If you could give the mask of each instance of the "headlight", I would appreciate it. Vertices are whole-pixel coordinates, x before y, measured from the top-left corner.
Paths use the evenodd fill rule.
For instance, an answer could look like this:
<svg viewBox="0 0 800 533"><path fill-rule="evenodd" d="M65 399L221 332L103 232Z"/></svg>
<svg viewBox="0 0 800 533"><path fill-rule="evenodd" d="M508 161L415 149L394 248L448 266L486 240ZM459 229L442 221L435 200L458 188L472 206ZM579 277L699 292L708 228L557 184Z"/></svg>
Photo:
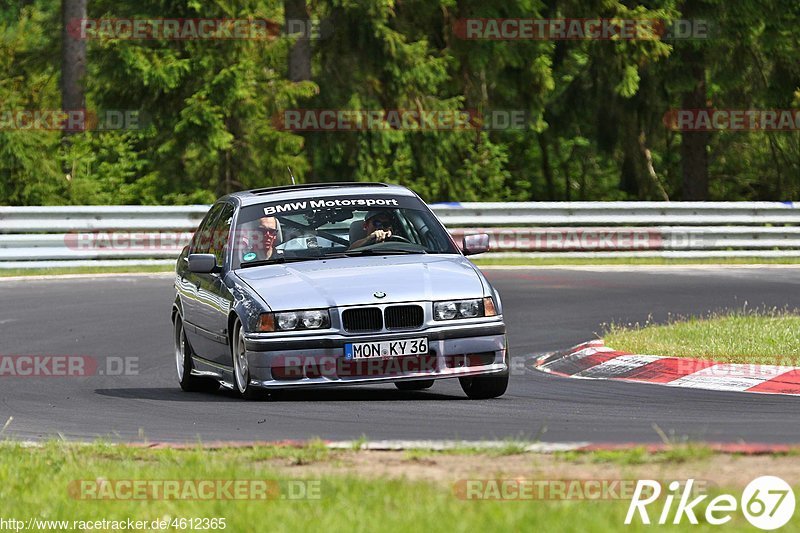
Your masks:
<svg viewBox="0 0 800 533"><path fill-rule="evenodd" d="M457 305L453 302L439 302L435 304L435 318L438 320L448 320L453 319L457 316L458 312Z"/></svg>
<svg viewBox="0 0 800 533"><path fill-rule="evenodd" d="M480 300L467 300L469 301L459 302L458 306L458 310L460 315L465 318L470 318L479 316L481 310L480 307Z"/></svg>
<svg viewBox="0 0 800 533"><path fill-rule="evenodd" d="M494 307L492 303L491 308L492 314L485 313L489 306L486 305L486 299L491 302L491 298L454 301L434 302L434 318L437 320L447 320L479 317L486 316L494 316Z"/></svg>
<svg viewBox="0 0 800 533"><path fill-rule="evenodd" d="M319 310L309 311L303 312L301 317L301 321L304 327L310 329L319 329L325 322L326 314Z"/></svg>
<svg viewBox="0 0 800 533"><path fill-rule="evenodd" d="M298 324L299 320L297 313L291 312L286 313L276 313L276 322L279 330L292 330L296 328Z"/></svg>
<svg viewBox="0 0 800 533"><path fill-rule="evenodd" d="M320 329L330 327L330 318L328 309L323 310L292 311L262 314L258 322L258 331L265 332L302 330L307 329Z"/></svg>

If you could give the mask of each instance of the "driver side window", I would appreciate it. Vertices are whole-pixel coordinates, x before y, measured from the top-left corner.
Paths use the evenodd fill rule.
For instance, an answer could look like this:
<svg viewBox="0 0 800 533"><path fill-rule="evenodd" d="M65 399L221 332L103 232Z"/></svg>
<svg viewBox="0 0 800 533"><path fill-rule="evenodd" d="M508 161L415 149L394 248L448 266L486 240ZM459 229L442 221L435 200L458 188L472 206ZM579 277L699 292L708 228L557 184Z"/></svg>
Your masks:
<svg viewBox="0 0 800 533"><path fill-rule="evenodd" d="M225 205L220 203L213 206L206 215L192 239L189 251L190 254L208 253L211 242L211 232L215 221Z"/></svg>
<svg viewBox="0 0 800 533"><path fill-rule="evenodd" d="M223 266L225 259L225 254L228 248L228 239L230 234L230 230L234 213L234 206L230 204L225 204L211 231L211 240L208 252L215 255L217 266Z"/></svg>

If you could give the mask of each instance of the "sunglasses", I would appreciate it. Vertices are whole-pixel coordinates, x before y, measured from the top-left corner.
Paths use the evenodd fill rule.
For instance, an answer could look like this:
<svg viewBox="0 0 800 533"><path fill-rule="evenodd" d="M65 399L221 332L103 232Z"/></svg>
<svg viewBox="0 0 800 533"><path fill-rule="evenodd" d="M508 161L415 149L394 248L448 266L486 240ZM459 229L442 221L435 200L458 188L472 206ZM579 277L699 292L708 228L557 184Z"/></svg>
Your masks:
<svg viewBox="0 0 800 533"><path fill-rule="evenodd" d="M278 232L279 231L275 228L262 228L264 227L260 228L264 233L264 234L272 236L277 236Z"/></svg>
<svg viewBox="0 0 800 533"><path fill-rule="evenodd" d="M379 229L387 228L391 228L391 223L390 221L382 220L371 220L372 224L374 228Z"/></svg>

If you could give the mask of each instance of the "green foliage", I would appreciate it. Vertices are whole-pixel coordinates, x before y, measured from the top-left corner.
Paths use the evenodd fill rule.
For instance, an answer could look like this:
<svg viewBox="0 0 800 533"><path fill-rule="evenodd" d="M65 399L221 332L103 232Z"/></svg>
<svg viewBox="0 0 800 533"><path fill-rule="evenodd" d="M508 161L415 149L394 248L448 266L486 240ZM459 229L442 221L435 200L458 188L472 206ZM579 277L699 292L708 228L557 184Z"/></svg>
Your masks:
<svg viewBox="0 0 800 533"><path fill-rule="evenodd" d="M55 2L41 2L23 9L0 12L0 121L8 122L8 111L22 109L58 109L57 86L58 64L51 64L46 57L52 52L53 44L48 28L52 26L59 5ZM66 185L56 161L59 149L59 132L29 130L15 131L11 128L0 128L0 204L36 204L59 203Z"/></svg>
<svg viewBox="0 0 800 533"><path fill-rule="evenodd" d="M640 5L618 0L360 0L306 1L311 19L323 21L329 31L311 43L312 80L289 82L287 62L296 38L280 34L268 40L126 40L96 39L88 41L87 107L92 110L133 110L141 114L138 128L116 131L86 131L62 140L60 131L0 129L0 205L209 202L228 191L288 183L287 165L300 181L385 181L408 185L429 201L680 199L682 193L681 134L664 127L663 114L683 106L683 96L695 86L698 63L705 78L708 107L727 109L792 109L800 104L800 67L795 29L800 18L800 5L779 0L732 2L659 0ZM10 2L0 10L0 112L58 109L61 36L59 0ZM709 135L709 200L800 200L800 132L728 132ZM706 19L712 26L710 39L568 40L466 40L454 28L464 18L591 18L658 19L668 24L681 18ZM275 119L286 109L469 111L487 118L500 109L525 114L521 127L511 129L367 130L332 132L285 131ZM89 18L264 18L283 23L283 2L277 0L201 1L193 0L94 0L89 3Z"/></svg>

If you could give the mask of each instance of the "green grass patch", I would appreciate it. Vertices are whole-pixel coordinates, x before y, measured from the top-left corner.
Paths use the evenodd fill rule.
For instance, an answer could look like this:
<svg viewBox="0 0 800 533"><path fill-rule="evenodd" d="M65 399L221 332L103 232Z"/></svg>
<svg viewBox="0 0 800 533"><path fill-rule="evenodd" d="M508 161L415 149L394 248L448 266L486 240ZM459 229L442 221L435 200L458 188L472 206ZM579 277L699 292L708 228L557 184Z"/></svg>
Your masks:
<svg viewBox="0 0 800 533"><path fill-rule="evenodd" d="M747 311L674 319L663 325L649 324L611 324L604 336L607 346L622 351L643 354L710 359L722 362L789 365L795 365L800 358L800 315L784 310Z"/></svg>
<svg viewBox="0 0 800 533"><path fill-rule="evenodd" d="M459 445L443 449L412 448L405 451L406 458L413 460L419 460L432 457L452 455L457 456L467 456L480 455L490 457L497 457L526 454L528 447L534 442L528 441L509 440L502 441L501 446L472 446L468 444Z"/></svg>
<svg viewBox="0 0 800 533"><path fill-rule="evenodd" d="M251 450L246 450L245 455L249 458L252 453L252 460L259 461L266 461L278 459L284 459L289 460L291 464L299 466L330 460L331 452L324 442L320 440L313 440L302 446L260 446Z"/></svg>
<svg viewBox="0 0 800 533"><path fill-rule="evenodd" d="M606 463L627 466L654 464L678 464L693 461L702 461L708 459L714 455L714 451L706 446L695 444L670 446L662 451L651 452L645 446L618 450L602 450L585 452L579 451L558 452L556 456L563 460L572 462L602 464Z"/></svg>
<svg viewBox="0 0 800 533"><path fill-rule="evenodd" d="M548 257L542 258L512 257L494 258L489 255L469 259L479 266L584 266L623 265L747 265L780 264L796 265L800 264L800 258L767 258L755 257L749 258L745 257L733 258L667 258L655 257L627 258L623 257L615 258L568 258Z"/></svg>
<svg viewBox="0 0 800 533"><path fill-rule="evenodd" d="M459 497L454 484L390 479L357 477L347 473L325 475L318 478L286 475L287 469L278 470L267 459L282 459L297 454L310 461L331 459L318 443L299 450L272 448L227 449L147 450L96 444L83 446L54 442L39 448L28 448L13 444L0 445L0 498L3 519L67 520L72 530L72 520L156 520L225 518L226 531L324 531L341 532L366 531L508 531L527 530L533 527L575 532L650 531L653 526L622 525L629 502L625 500L603 501L526 501L466 500ZM97 481L134 480L264 480L277 484L282 495L289 495L285 487L302 482L306 488L317 481L319 489L317 498L274 498L263 500L215 499L207 500L166 499L143 500L85 498L86 492L71 490L79 480ZM696 527L685 523L680 529L688 531L719 531L718 527L702 524ZM746 523L741 513L736 513L728 527L745 527ZM785 531L800 531L800 523L796 521L786 526ZM186 531L187 527L168 527L168 531Z"/></svg>

